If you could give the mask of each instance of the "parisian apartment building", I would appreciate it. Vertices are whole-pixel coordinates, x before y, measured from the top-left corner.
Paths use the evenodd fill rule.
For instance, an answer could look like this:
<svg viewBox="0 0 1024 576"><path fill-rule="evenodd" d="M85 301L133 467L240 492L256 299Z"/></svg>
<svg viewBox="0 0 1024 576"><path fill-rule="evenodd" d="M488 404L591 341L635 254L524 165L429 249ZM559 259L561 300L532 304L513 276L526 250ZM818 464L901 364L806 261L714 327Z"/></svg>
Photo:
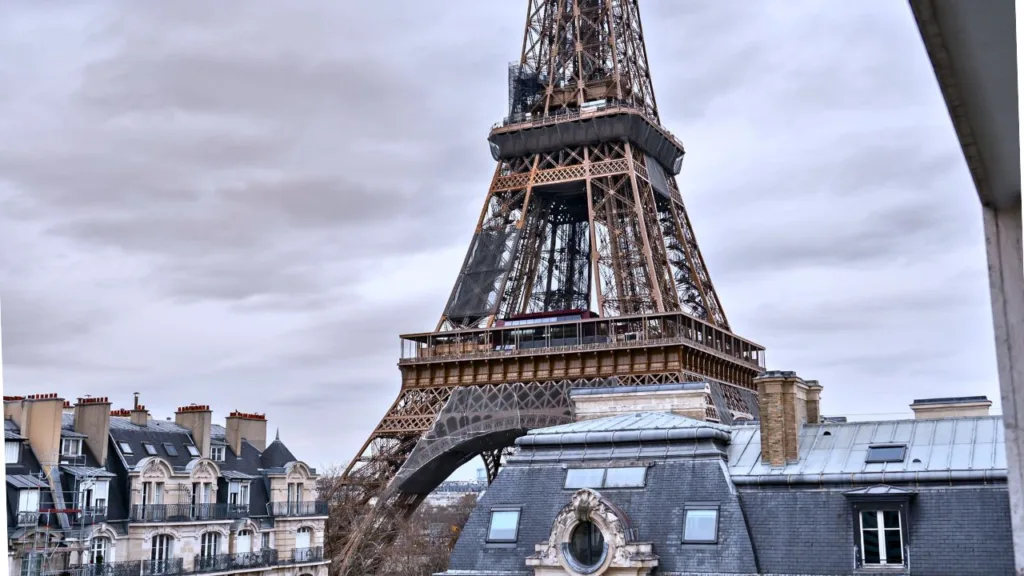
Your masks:
<svg viewBox="0 0 1024 576"><path fill-rule="evenodd" d="M178 408L173 417L156 418L135 398L131 409L114 409L107 398L80 398L73 403L52 393L4 398L5 458L9 559L9 575L129 576L194 574L215 575L258 573L269 576L326 576L328 563L323 554L327 504L317 500L317 471L293 455L278 435L269 444L266 415L233 411L218 425L209 406L192 404Z"/></svg>
<svg viewBox="0 0 1024 576"><path fill-rule="evenodd" d="M854 422L820 415L821 385L790 372L768 372L757 378L758 396L749 413L719 412L718 422L705 417L706 384L692 383L572 389L574 422L531 431L516 441L517 449L481 497L455 545L446 576L705 576L718 575L833 576L842 575L1015 576L1003 420L989 413L991 402L984 397L924 398L911 404L913 418Z"/></svg>

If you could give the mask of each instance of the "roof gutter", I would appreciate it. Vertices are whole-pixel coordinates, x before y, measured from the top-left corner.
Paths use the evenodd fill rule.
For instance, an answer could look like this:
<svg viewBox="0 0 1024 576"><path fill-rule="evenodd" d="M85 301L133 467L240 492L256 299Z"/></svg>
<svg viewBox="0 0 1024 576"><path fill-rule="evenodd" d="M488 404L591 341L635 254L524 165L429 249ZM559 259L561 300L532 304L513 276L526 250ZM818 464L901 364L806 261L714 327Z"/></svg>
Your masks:
<svg viewBox="0 0 1024 576"><path fill-rule="evenodd" d="M802 474L786 475L782 474L739 476L732 476L733 483L737 485L752 486L828 485L856 484L907 483L947 483L970 482L1005 482L1007 478L1007 470L969 470L861 473L843 474L839 473L823 474Z"/></svg>

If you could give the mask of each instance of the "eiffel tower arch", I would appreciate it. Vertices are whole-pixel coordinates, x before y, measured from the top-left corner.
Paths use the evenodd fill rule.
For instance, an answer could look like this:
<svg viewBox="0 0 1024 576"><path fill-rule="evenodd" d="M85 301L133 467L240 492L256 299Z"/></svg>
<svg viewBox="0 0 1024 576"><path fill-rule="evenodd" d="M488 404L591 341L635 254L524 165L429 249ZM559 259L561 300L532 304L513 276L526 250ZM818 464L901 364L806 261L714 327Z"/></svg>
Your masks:
<svg viewBox="0 0 1024 576"><path fill-rule="evenodd" d="M752 379L764 369L764 348L733 333L700 251L676 181L684 154L683 144L661 124L650 75L637 0L529 0L521 59L509 66L509 104L506 118L491 129L488 142L497 165L460 272L434 332L402 335L401 392L342 476L352 521L339 537L345 542L338 566L341 574L374 574L388 527L411 514L426 496L463 463L481 455L491 481L500 467L502 454L527 430L569 422L572 416L568 390L579 387L705 382L707 386L706 418L726 422L757 409Z"/></svg>

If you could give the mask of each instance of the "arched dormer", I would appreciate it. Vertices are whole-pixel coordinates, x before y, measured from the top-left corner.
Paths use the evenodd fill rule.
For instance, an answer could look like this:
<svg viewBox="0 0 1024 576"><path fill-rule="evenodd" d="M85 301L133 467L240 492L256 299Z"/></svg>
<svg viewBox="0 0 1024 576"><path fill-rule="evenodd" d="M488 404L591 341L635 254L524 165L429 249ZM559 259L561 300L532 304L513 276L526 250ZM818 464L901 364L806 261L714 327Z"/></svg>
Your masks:
<svg viewBox="0 0 1024 576"><path fill-rule="evenodd" d="M134 471L139 473L144 481L165 481L171 478L174 473L171 464L164 459L158 456L150 456L142 459L135 465Z"/></svg>
<svg viewBox="0 0 1024 576"><path fill-rule="evenodd" d="M590 576L622 574L646 575L658 565L658 558L653 553L652 543L635 542L629 518L620 508L596 491L589 489L581 489L574 494L570 503L563 507L554 520L548 540L537 547L537 552L527 559L527 564L539 573L559 568L571 576Z"/></svg>
<svg viewBox="0 0 1024 576"><path fill-rule="evenodd" d="M213 460L202 458L192 460L186 465L185 469L193 482L206 482L215 483L221 474L219 466Z"/></svg>
<svg viewBox="0 0 1024 576"><path fill-rule="evenodd" d="M313 478L313 475L308 465L301 461L293 461L286 464L285 467L286 478L290 481L300 481Z"/></svg>

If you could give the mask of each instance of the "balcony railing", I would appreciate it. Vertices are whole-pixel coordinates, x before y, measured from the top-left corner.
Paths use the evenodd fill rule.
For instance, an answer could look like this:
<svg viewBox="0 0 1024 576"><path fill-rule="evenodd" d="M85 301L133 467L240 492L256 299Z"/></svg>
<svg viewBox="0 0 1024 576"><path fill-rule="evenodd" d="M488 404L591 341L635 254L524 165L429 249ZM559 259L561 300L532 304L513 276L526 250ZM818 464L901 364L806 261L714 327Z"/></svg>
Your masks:
<svg viewBox="0 0 1024 576"><path fill-rule="evenodd" d="M136 505L132 507L131 522L178 522L224 520L243 518L248 515L248 507L239 505L217 504L156 504Z"/></svg>
<svg viewBox="0 0 1024 576"><path fill-rule="evenodd" d="M306 563L322 561L323 559L323 547L311 547L309 548L297 548L293 550L292 561L294 563Z"/></svg>
<svg viewBox="0 0 1024 576"><path fill-rule="evenodd" d="M183 558L172 558L174 559L156 560L142 560L142 576L149 576L172 575L184 574L183 562Z"/></svg>
<svg viewBox="0 0 1024 576"><path fill-rule="evenodd" d="M40 513L36 511L27 511L17 513L17 526L34 526L39 524Z"/></svg>
<svg viewBox="0 0 1024 576"><path fill-rule="evenodd" d="M277 550L271 549L265 549L257 552L234 554L222 554L210 556L196 556L193 571L199 573L221 572L273 566L278 563L278 557Z"/></svg>
<svg viewBox="0 0 1024 576"><path fill-rule="evenodd" d="M94 564L75 566L59 571L57 574L71 576L138 576L142 573L142 561L124 561L122 562L106 562L98 564Z"/></svg>
<svg viewBox="0 0 1024 576"><path fill-rule="evenodd" d="M327 502L323 501L309 501L305 502L272 502L267 504L269 514L274 517L324 516L328 515L328 509Z"/></svg>

